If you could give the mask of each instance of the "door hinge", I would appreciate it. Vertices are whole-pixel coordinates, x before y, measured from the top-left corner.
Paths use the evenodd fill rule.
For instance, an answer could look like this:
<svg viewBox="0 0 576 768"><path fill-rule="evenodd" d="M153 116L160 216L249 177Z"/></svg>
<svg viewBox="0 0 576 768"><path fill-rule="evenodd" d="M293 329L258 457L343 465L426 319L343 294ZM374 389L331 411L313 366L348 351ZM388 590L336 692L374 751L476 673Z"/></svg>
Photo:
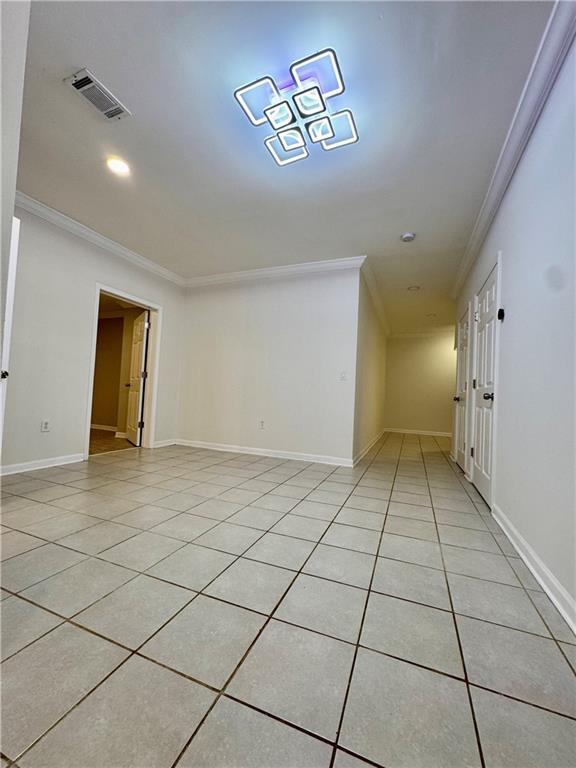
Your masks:
<svg viewBox="0 0 576 768"><path fill-rule="evenodd" d="M470 452L471 457L474 457L474 447L471 447Z"/></svg>
<svg viewBox="0 0 576 768"><path fill-rule="evenodd" d="M479 321L479 313L480 312L476 311L474 313L474 321L477 322Z"/></svg>
<svg viewBox="0 0 576 768"><path fill-rule="evenodd" d="M138 428L143 428L144 426L144 421L139 421L138 424Z"/></svg>
<svg viewBox="0 0 576 768"><path fill-rule="evenodd" d="M151 323L147 321L144 324L144 328L148 330L149 329L151 328Z"/></svg>
<svg viewBox="0 0 576 768"><path fill-rule="evenodd" d="M148 378L148 372L146 371L142 371L141 374L141 378L145 380Z"/></svg>
<svg viewBox="0 0 576 768"><path fill-rule="evenodd" d="M476 389L477 384L477 380L474 378L472 382L473 389Z"/></svg>
<svg viewBox="0 0 576 768"><path fill-rule="evenodd" d="M497 319L501 321L504 321L505 317L505 312L504 308L499 308L497 314Z"/></svg>

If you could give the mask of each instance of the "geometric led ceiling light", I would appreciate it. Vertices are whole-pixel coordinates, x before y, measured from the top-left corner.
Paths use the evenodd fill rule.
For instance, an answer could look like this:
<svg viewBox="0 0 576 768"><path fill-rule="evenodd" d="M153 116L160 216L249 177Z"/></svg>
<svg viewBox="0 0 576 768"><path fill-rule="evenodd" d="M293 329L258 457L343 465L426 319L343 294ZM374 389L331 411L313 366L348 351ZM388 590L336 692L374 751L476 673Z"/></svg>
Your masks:
<svg viewBox="0 0 576 768"><path fill-rule="evenodd" d="M265 125L276 132L264 138L264 144L278 165L284 166L309 157L308 145L319 145L328 152L358 141L358 134L351 110L345 109L333 110L329 100L343 93L345 88L335 50L326 49L293 63L289 68L293 82L286 86L279 87L270 76L263 77L236 90L234 96L253 126Z"/></svg>

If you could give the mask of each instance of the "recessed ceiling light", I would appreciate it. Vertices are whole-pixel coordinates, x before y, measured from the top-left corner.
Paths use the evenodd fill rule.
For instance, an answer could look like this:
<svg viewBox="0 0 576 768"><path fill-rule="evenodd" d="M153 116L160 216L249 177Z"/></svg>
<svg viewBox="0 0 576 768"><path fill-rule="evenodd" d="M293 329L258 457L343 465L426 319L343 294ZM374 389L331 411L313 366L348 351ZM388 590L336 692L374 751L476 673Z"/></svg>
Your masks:
<svg viewBox="0 0 576 768"><path fill-rule="evenodd" d="M401 241L406 243L414 241L415 237L416 237L415 233L411 232L405 232L407 233L403 233L400 237Z"/></svg>
<svg viewBox="0 0 576 768"><path fill-rule="evenodd" d="M318 144L325 150L333 150L358 141L358 134L352 113L348 108L332 111L329 99L344 92L344 84L335 52L330 48L295 62L289 67L293 82L287 86L280 87L268 75L235 90L234 96L249 120L255 126L266 124L277 132L264 139L264 143L277 164L283 166L308 157L308 145Z"/></svg>
<svg viewBox="0 0 576 768"><path fill-rule="evenodd" d="M117 175L126 177L130 175L130 168L128 164L123 160L119 157L115 156L109 156L106 161L108 169Z"/></svg>
<svg viewBox="0 0 576 768"><path fill-rule="evenodd" d="M426 317L430 318L434 318L438 316L437 315L436 313L430 313L426 314Z"/></svg>
<svg viewBox="0 0 576 768"><path fill-rule="evenodd" d="M407 288L408 291L419 291L421 288L421 286L417 285L412 285Z"/></svg>

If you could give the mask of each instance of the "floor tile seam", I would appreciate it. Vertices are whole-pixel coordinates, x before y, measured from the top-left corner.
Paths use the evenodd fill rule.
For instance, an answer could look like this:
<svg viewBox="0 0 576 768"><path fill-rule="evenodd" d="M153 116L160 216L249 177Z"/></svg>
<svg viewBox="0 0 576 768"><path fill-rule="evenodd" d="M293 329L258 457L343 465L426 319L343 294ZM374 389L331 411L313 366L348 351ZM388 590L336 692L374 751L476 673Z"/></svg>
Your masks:
<svg viewBox="0 0 576 768"><path fill-rule="evenodd" d="M556 646L564 659L567 663L569 669L575 677L576 676L576 672L573 668L564 650L561 645L561 641L556 637L543 613L539 608L537 604L531 597L531 591L524 584L521 579L518 578L518 588L522 589L530 602L543 622L550 635L550 637L556 644ZM505 531L501 529L502 535L504 535L517 553L516 548L507 535ZM495 539L504 557L508 558L497 540ZM490 511L490 518L494 520L494 517ZM519 559L523 561L520 556ZM515 630L519 631L523 630Z"/></svg>
<svg viewBox="0 0 576 768"><path fill-rule="evenodd" d="M293 585L305 564L316 549L319 543L318 541L314 546L305 562L300 569L296 572L270 613L237 664L234 669L225 682L223 687L217 695L213 703L195 729L170 767L175 768L187 750L212 710L216 705L219 700L225 693L237 672L266 628L271 622L273 614ZM335 467L328 477L338 468ZM288 512L280 519L284 519ZM256 541L260 541L261 537ZM233 562L237 562L238 558Z"/></svg>
<svg viewBox="0 0 576 768"><path fill-rule="evenodd" d="M12 762L16 763L25 755L29 752L49 733L55 728L74 710L78 707L93 693L104 683L135 654L129 653L126 657L115 666L100 680L93 686L77 701L70 707L48 728L44 731L30 744L24 749L14 758L12 758Z"/></svg>
<svg viewBox="0 0 576 768"><path fill-rule="evenodd" d="M380 550L383 535L383 531L386 523L390 501L389 499L387 506L383 527L379 534L376 556L373 565L366 598L364 602L363 610L360 623L358 630L352 662L347 681L346 688L338 721L334 747L333 749L329 768L334 768L334 764L337 756L337 744L339 743L346 710L358 655L372 587L378 561L378 554ZM404 442L404 437L402 437L396 458L395 472L390 495L392 495L396 474L398 468ZM369 465L370 466L374 463L381 450L386 444L390 438L390 433L388 433L383 442L377 442L378 449Z"/></svg>
<svg viewBox="0 0 576 768"><path fill-rule="evenodd" d="M220 694L212 705L215 706L220 696L225 695L226 689L261 635L272 619L273 614L291 588L299 574L300 574L310 558L317 548L326 532L326 530L315 544L313 548L299 570L295 574L293 578L280 598L277 602L272 611L231 674L225 684ZM202 725L204 721L209 714L209 710L202 721L195 730L177 758L171 766L175 767L187 749ZM338 468L335 468L329 476Z"/></svg>
<svg viewBox="0 0 576 768"><path fill-rule="evenodd" d="M464 681L466 688L466 692L469 704L478 752L482 768L486 767L480 732L470 688L469 677L465 659L463 646L459 628L454 609L454 604L447 572L443 549L439 546L441 560L444 572L445 583L448 595L449 602L453 620L453 624L463 671ZM438 527L435 508L433 504L433 513L435 526L438 534ZM440 447L436 439L436 444ZM425 472L427 472L426 465L425 466ZM420 448L422 448L420 440Z"/></svg>
<svg viewBox="0 0 576 768"><path fill-rule="evenodd" d="M45 577L34 583L29 585L19 592L15 593L11 591L11 594L18 594L19 597L21 592L30 587L35 586L52 577L64 572L86 560L90 558L98 560L102 562L110 564L110 561L103 558L99 556L102 554L117 545L117 543L110 546L100 552L93 555L75 549L66 545L50 541L46 541L47 545L50 543L76 553L84 556L83 559L55 573ZM181 547L165 556L148 568L142 571L125 566L118 566L124 568L137 574L148 575L154 578L152 575L147 573L147 571L159 564L169 557L174 554L185 546L194 542L198 538L203 535L204 532L201 534L188 541L184 541ZM123 541L128 541L134 538L141 533L145 532L138 529L133 529L138 532ZM246 507L251 505L248 504L243 507L232 514L236 514L238 512L243 511ZM241 556L235 556L235 560L227 566L225 570L233 564ZM215 524L210 530L211 530L217 526L220 523L225 521L218 520ZM176 541L182 541L177 539L170 537L165 536L164 538L170 539ZM266 531L254 542L255 543L261 539L263 535L265 535ZM288 514L288 512L282 515L282 519ZM222 551L220 550L213 550L210 551ZM209 549L208 547L204 547L205 549ZM118 564L112 563L114 566ZM202 546L201 544L196 546ZM25 552L20 554L26 554ZM155 534L158 535L163 535L161 534ZM208 519L213 519L212 517ZM38 549L42 547L39 546ZM150 532L149 530L146 532ZM18 557L18 555L14 557ZM66 537L61 537L64 538ZM44 546L46 545L41 545ZM8 558L11 559L13 558Z"/></svg>

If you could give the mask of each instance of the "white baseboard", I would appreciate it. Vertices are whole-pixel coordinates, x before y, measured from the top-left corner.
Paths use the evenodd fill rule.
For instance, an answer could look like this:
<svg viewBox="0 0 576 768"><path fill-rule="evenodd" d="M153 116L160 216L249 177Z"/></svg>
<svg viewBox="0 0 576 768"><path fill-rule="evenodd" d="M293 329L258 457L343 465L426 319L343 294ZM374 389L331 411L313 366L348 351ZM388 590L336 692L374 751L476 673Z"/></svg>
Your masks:
<svg viewBox="0 0 576 768"><path fill-rule="evenodd" d="M394 428L386 427L383 432L414 434L429 436L452 437L452 432L445 432L425 430L411 429L406 429Z"/></svg>
<svg viewBox="0 0 576 768"><path fill-rule="evenodd" d="M5 465L0 468L0 475L7 475L47 468L68 464L80 462L84 461L84 454L75 454L31 461L17 464Z"/></svg>
<svg viewBox="0 0 576 768"><path fill-rule="evenodd" d="M174 444L190 447L205 448L203 449L211 450L254 455L285 459L342 466L347 467L353 467L353 459L322 455L266 449L251 447L181 439L168 441L162 441L159 443L155 443L155 447Z"/></svg>
<svg viewBox="0 0 576 768"><path fill-rule="evenodd" d="M115 434L115 438L127 439L127 433L125 432L116 432Z"/></svg>
<svg viewBox="0 0 576 768"><path fill-rule="evenodd" d="M180 444L178 440L174 439L169 439L167 440L155 441L152 447L155 448L153 449L158 448L167 447Z"/></svg>
<svg viewBox="0 0 576 768"><path fill-rule="evenodd" d="M574 632L576 632L576 601L548 568L531 546L524 538L509 519L496 504L493 504L492 513L496 521L510 540L523 561Z"/></svg>
<svg viewBox="0 0 576 768"><path fill-rule="evenodd" d="M354 456L353 461L353 466L356 466L357 463L361 461L364 457L370 450L382 437L387 430L382 430L376 437L369 442L367 446Z"/></svg>
<svg viewBox="0 0 576 768"><path fill-rule="evenodd" d="M117 428L117 426L102 425L96 424L92 424L91 423L90 428L96 430L100 430L107 431L116 432Z"/></svg>

